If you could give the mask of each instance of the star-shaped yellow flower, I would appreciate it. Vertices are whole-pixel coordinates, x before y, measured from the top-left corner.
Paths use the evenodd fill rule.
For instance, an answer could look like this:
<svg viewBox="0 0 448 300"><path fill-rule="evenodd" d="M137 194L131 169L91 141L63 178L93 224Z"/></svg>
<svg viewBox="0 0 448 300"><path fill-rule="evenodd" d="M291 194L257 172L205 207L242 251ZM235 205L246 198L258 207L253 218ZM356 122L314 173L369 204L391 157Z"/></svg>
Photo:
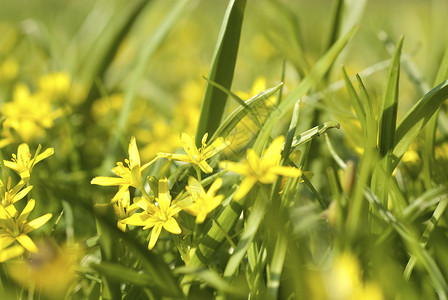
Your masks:
<svg viewBox="0 0 448 300"><path fill-rule="evenodd" d="M184 149L187 154L179 154L161 153L157 153L158 158L166 158L172 160L183 161L192 164L195 168L199 167L204 173L212 173L213 171L212 167L205 161L210 158L228 146L229 142L225 141L222 137L216 139L212 144L207 146L206 141L208 136L207 132L202 139L202 146L198 149L193 141L195 139L184 133L181 136L181 142Z"/></svg>
<svg viewBox="0 0 448 300"><path fill-rule="evenodd" d="M9 246L11 244L16 240L27 250L31 252L37 252L38 250L35 244L27 234L32 231L44 225L53 215L49 213L28 222L27 219L29 215L34 208L35 204L35 200L31 199L20 214L19 216L16 210L6 209L0 204L0 239L1 243L0 248ZM11 204L9 208L14 207Z"/></svg>
<svg viewBox="0 0 448 300"><path fill-rule="evenodd" d="M140 213L135 213L131 216L123 220L122 223L137 226L143 226L143 230L153 228L151 234L150 240L148 246L149 251L154 247L163 228L169 232L175 234L180 234L182 231L175 217L182 209L181 207L171 204L171 197L168 185L168 181L167 178L159 180L158 188L158 195L155 199L157 206L144 197L138 197L134 198L134 202L144 211Z"/></svg>
<svg viewBox="0 0 448 300"><path fill-rule="evenodd" d="M228 170L245 176L244 180L241 183L234 197L235 200L239 200L245 196L255 184L256 182L260 182L264 184L269 184L274 182L277 178L280 175L288 177L299 177L303 173L299 169L291 167L281 166L279 165L281 158L281 153L284 142L284 136L280 136L273 140L269 147L263 152L262 158L259 157L253 149L247 149L247 161L240 163L238 163L227 161L220 162L219 166Z"/></svg>
<svg viewBox="0 0 448 300"><path fill-rule="evenodd" d="M129 190L126 190L120 197L116 203L114 203L113 208L116 216L118 220L117 223L117 227L124 232L126 231L126 224L122 221L125 219L129 217L136 211L140 208L136 203L130 204L130 195Z"/></svg>
<svg viewBox="0 0 448 300"><path fill-rule="evenodd" d="M15 171L24 181L28 181L30 177L31 172L35 164L50 156L54 153L54 148L48 148L40 154L41 146L39 145L34 157L32 159L30 152L29 147L26 143L22 143L24 144L19 145L18 149L17 154L12 154L12 161L8 161L4 160L4 165L9 168Z"/></svg>
<svg viewBox="0 0 448 300"><path fill-rule="evenodd" d="M190 204L184 208L186 212L195 216L196 216L196 223L203 223L207 215L219 205L222 201L224 197L223 195L214 196L223 183L221 178L216 179L209 189L207 193L204 190L202 186L198 180L193 177L190 177L186 189L191 194L182 201Z"/></svg>
<svg viewBox="0 0 448 300"><path fill-rule="evenodd" d="M113 199L113 201L117 201L122 194L131 186L143 191L142 172L156 160L155 159L141 166L140 158L137 146L135 137L132 137L129 146L128 150L129 154L129 159L125 159L125 165L121 162L117 162L117 166L112 169L113 173L114 173L120 177L110 177L100 176L96 177L91 180L91 184L106 186L113 186L117 185L121 187L118 192Z"/></svg>

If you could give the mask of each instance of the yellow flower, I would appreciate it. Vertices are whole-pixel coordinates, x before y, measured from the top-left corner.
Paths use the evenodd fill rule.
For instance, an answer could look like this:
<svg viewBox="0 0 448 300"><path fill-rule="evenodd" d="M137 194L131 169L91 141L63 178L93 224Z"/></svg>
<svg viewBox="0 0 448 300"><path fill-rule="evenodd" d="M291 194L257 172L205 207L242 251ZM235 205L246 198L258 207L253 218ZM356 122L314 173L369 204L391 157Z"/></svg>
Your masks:
<svg viewBox="0 0 448 300"><path fill-rule="evenodd" d="M221 195L215 196L216 193L222 184L222 180L223 179L219 178L212 184L207 193L206 193L198 180L193 177L190 177L186 188L190 195L182 201L184 201L187 203L192 203L183 209L188 213L196 216L196 223L203 223L208 213L215 209L221 202L225 196Z"/></svg>
<svg viewBox="0 0 448 300"><path fill-rule="evenodd" d="M37 248L35 244L27 234L32 231L44 225L53 215L49 213L28 222L27 219L29 215L34 208L35 204L35 200L31 199L20 214L19 216L16 210L14 213L0 205L0 239L3 247L12 244L16 240L27 250L31 252L38 252Z"/></svg>
<svg viewBox="0 0 448 300"><path fill-rule="evenodd" d="M66 246L60 247L50 240L42 240L37 243L38 253L31 253L28 259L14 261L7 264L6 269L10 277L25 288L29 289L34 287L44 294L50 299L63 299L69 287L77 277L75 273L77 264L82 255L82 250L75 246Z"/></svg>
<svg viewBox="0 0 448 300"><path fill-rule="evenodd" d="M91 184L106 186L114 186L116 185L121 186L117 194L114 196L113 201L116 201L128 188L130 186L137 188L143 192L142 172L155 161L155 159L150 162L145 164L141 166L140 158L137 146L135 137L132 137L130 142L128 151L129 153L129 159L125 159L125 165L121 162L117 162L117 166L112 169L113 173L114 173L120 177L110 177L100 176L96 177L91 180Z"/></svg>
<svg viewBox="0 0 448 300"><path fill-rule="evenodd" d="M157 156L161 158L166 158L172 160L183 161L192 164L195 168L199 167L204 173L212 173L213 171L212 167L205 161L210 158L225 148L230 144L224 141L225 140L221 137L215 140L211 145L207 146L206 141L208 136L207 132L202 139L202 146L198 149L194 143L194 139L187 134L183 133L181 137L181 141L184 149L187 154L180 154L158 153Z"/></svg>
<svg viewBox="0 0 448 300"><path fill-rule="evenodd" d="M51 102L41 94L31 94L28 88L24 85L18 85L14 90L13 101L4 103L0 110L5 119L3 126L3 131L2 135L6 137L2 144L5 144L14 140L14 136L18 135L22 141L28 142L45 136L45 129L52 127L55 119L62 115L62 109L53 109Z"/></svg>
<svg viewBox="0 0 448 300"><path fill-rule="evenodd" d="M39 92L51 99L60 99L68 95L70 87L70 75L66 72L56 72L54 73L50 73L44 76L39 79Z"/></svg>
<svg viewBox="0 0 448 300"><path fill-rule="evenodd" d="M2 181L1 179L0 181L1 206L7 207L11 205L24 198L33 187L32 185L28 186L22 190L26 183L22 180L13 188L11 190L11 177L9 177L8 180L6 187Z"/></svg>
<svg viewBox="0 0 448 300"><path fill-rule="evenodd" d="M121 196L116 203L114 203L113 207L115 214L118 219L117 223L117 227L124 232L126 231L126 224L122 221L132 215L134 212L140 208L137 204L130 204L130 195L129 190L126 190Z"/></svg>
<svg viewBox="0 0 448 300"><path fill-rule="evenodd" d="M280 166L279 165L281 158L281 152L284 142L284 136L280 136L273 140L271 144L263 153L262 159L257 155L253 149L247 149L247 161L240 163L236 163L228 161L222 161L219 166L228 170L245 176L236 193L233 199L238 200L244 197L250 190L256 182L260 182L264 184L268 184L272 183L276 180L278 175L290 177L298 177L302 174L301 170L292 167Z"/></svg>
<svg viewBox="0 0 448 300"><path fill-rule="evenodd" d="M143 212L134 214L128 218L123 220L124 224L139 226L143 226L143 230L145 230L153 227L148 247L149 251L154 247L163 228L169 232L175 234L181 234L181 229L175 217L182 209L181 207L171 204L171 198L167 178L159 180L158 188L158 196L155 200L157 201L157 206L144 197L138 197L134 198L134 202L141 208L143 209Z"/></svg>
<svg viewBox="0 0 448 300"><path fill-rule="evenodd" d="M24 181L28 181L32 170L35 164L50 156L54 153L54 148L48 148L40 154L41 146L39 145L33 158L31 158L29 147L27 144L23 143L23 144L19 145L18 149L17 154L12 154L12 161L4 161L4 165L9 168L15 171Z"/></svg>

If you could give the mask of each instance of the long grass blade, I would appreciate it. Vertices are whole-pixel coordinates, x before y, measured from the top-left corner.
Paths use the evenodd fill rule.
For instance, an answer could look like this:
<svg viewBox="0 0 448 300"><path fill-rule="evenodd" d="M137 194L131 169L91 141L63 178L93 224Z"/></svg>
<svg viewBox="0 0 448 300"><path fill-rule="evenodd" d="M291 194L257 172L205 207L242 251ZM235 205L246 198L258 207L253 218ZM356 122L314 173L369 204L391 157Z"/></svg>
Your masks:
<svg viewBox="0 0 448 300"><path fill-rule="evenodd" d="M233 76L235 67L244 12L246 4L246 0L230 0L224 19L221 30L212 60L211 67L207 77L212 81L217 83L230 90L231 85L233 80ZM206 132L211 136L215 133L223 117L227 100L227 94L207 82L204 93L198 125L196 133L196 142L197 146L201 145L202 138Z"/></svg>

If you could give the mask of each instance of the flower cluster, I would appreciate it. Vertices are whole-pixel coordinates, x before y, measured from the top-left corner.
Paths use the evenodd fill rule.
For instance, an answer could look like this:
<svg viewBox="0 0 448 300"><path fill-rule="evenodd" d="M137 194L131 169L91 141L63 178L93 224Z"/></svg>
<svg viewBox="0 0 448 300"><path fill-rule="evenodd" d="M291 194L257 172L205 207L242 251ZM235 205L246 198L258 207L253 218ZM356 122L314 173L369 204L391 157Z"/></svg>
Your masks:
<svg viewBox="0 0 448 300"><path fill-rule="evenodd" d="M195 222L199 224L203 223L209 214L220 205L224 198L224 195L217 194L224 181L219 177L214 180L206 192L201 182L201 171L207 174L213 173L214 168L206 161L227 147L230 143L221 138L216 139L208 146L206 133L202 140L201 147L197 148L192 137L184 133L181 137L181 141L185 154L160 153L151 161L142 165L135 137L131 138L128 151L130 156L124 163L120 162L111 170L119 177L109 177L99 176L92 179L91 183L106 186L119 186L119 190L111 200L117 221L118 228L125 232L128 225L135 226L141 226L144 230L151 229L148 249L153 249L161 233L162 228L171 233L178 235L182 233L182 227L178 220L178 214L183 211L196 217ZM284 142L284 136L275 139L265 151L262 157L258 157L252 149L247 150L247 162L237 163L224 161L219 164L223 168L240 174L245 177L233 199L238 200L245 196L252 187L258 182L265 184L272 184L279 175L289 177L299 177L303 173L298 169L291 167L280 166L281 152ZM142 179L144 171L156 161L161 158L189 163L196 171L197 178L191 176L188 180L188 184L176 199L172 199L168 180L164 178L158 180L157 184L151 184L155 177L148 177L148 185L151 190L145 190L145 180ZM135 188L142 194L133 198L131 203L129 187Z"/></svg>
<svg viewBox="0 0 448 300"><path fill-rule="evenodd" d="M47 149L40 154L40 145L33 158L31 155L27 144L21 144L18 148L17 154L12 154L12 161L3 161L5 166L15 171L21 178L19 182L13 187L11 177L8 178L6 185L0 180L1 203L0 204L0 262L2 262L21 255L26 250L33 253L37 252L38 248L28 234L32 231L42 226L50 220L53 215L49 213L28 222L28 217L35 207L35 199L29 199L23 210L19 213L15 205L27 195L33 187L29 182L32 170L37 163L53 154L53 149Z"/></svg>
<svg viewBox="0 0 448 300"><path fill-rule="evenodd" d="M153 249L160 235L162 228L173 234L181 234L182 230L176 218L179 212L183 210L188 213L196 216L196 223L202 223L208 214L221 203L223 196L214 196L221 185L221 179L217 179L206 193L198 180L191 177L185 191L188 195L181 200L172 198L170 193L168 180L164 178L160 179L156 187L149 191L144 188L143 172L158 159L163 158L183 161L191 164L195 169L202 170L206 173L211 173L214 169L205 161L220 152L228 144L221 138L215 140L210 146L206 145L207 133L203 139L201 148L197 149L191 137L183 133L181 141L187 154L178 154L160 153L150 162L141 165L139 152L137 146L135 137L131 138L128 151L130 157L123 162L118 162L116 167L112 171L120 177L109 177L99 176L92 179L91 183L106 186L119 186L118 192L111 200L117 220L117 225L122 231L126 230L127 225L142 226L143 230L152 229L148 249ZM130 201L129 186L140 190L141 196L135 197Z"/></svg>

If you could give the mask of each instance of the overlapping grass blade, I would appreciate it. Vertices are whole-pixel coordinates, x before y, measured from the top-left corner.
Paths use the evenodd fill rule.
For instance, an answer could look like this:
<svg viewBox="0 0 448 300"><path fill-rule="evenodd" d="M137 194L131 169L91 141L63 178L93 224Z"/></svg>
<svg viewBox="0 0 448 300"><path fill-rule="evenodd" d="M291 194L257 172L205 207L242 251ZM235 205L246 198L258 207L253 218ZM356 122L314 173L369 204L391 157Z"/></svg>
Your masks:
<svg viewBox="0 0 448 300"><path fill-rule="evenodd" d="M129 83L124 91L123 104L114 130L114 134L109 141L108 152L103 162L102 169L105 172L109 170L113 164L115 160L114 156L120 141L121 141L125 132L127 123L131 113L137 94L145 75L149 63L155 52L160 46L169 32L179 20L186 6L189 2L186 0L181 0L171 10L156 30L152 36L147 38L143 43L134 64L132 71L131 71ZM123 143L127 144L127 140Z"/></svg>
<svg viewBox="0 0 448 300"><path fill-rule="evenodd" d="M360 121L361 127L364 131L365 132L368 128L366 124L366 114L360 98L356 92L348 76L344 67L342 67L342 71L344 79L351 102L354 109L356 113L356 115L359 121Z"/></svg>
<svg viewBox="0 0 448 300"><path fill-rule="evenodd" d="M411 143L438 109L445 101L448 97L448 79L434 88L415 104L404 117L399 124L396 131L396 143L393 152L392 168L395 168Z"/></svg>
<svg viewBox="0 0 448 300"><path fill-rule="evenodd" d="M84 60L79 63L79 68L77 76L81 90L73 97L80 98L87 97L83 105L87 108L91 103L100 94L95 84L96 79L102 79L105 72L111 64L116 53L120 45L129 32L139 15L143 12L146 5L152 1L148 0L139 0L128 3L125 9L120 8L111 16L109 21L105 28L94 42L85 56Z"/></svg>
<svg viewBox="0 0 448 300"><path fill-rule="evenodd" d="M321 58L317 62L310 72L298 86L292 91L289 94L279 105L276 110L271 113L262 128L255 142L253 147L257 154L261 154L264 145L269 138L272 130L275 125L302 96L309 92L309 91L325 74L331 66L348 41L355 32L355 27L349 33L337 41L325 55Z"/></svg>
<svg viewBox="0 0 448 300"><path fill-rule="evenodd" d="M217 42L208 77L212 81L217 83L230 90L233 79L234 70L238 53L239 41L243 19L244 12L246 4L246 0L230 0L224 19L219 37ZM201 145L202 136L207 132L211 137L219 126L224 114L227 98L227 94L207 82L206 85L202 102L200 116L196 133L196 145Z"/></svg>
<svg viewBox="0 0 448 300"><path fill-rule="evenodd" d="M372 180L372 186L374 191L384 206L387 207L388 201L388 181L393 169L391 166L391 155L395 142L395 137L398 102L398 93L400 69L400 60L402 47L404 38L402 36L397 44L397 45L388 74L385 91L379 114L378 135L379 164L375 170L374 176Z"/></svg>

